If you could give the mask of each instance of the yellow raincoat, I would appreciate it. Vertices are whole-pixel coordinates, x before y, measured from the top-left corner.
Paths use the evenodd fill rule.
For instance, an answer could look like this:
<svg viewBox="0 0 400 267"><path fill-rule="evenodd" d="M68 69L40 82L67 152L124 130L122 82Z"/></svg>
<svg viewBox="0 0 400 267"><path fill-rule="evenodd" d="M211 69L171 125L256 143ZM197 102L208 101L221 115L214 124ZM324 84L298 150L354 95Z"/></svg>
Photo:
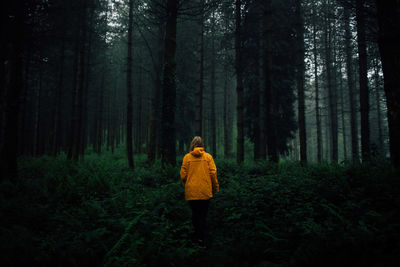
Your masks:
<svg viewBox="0 0 400 267"><path fill-rule="evenodd" d="M184 156L181 169L180 174L182 182L185 187L185 196L186 200L206 200L212 198L214 194L219 191L219 186L217 178L217 170L212 156L208 153L204 151L204 148L200 147L195 147L194 150Z"/></svg>

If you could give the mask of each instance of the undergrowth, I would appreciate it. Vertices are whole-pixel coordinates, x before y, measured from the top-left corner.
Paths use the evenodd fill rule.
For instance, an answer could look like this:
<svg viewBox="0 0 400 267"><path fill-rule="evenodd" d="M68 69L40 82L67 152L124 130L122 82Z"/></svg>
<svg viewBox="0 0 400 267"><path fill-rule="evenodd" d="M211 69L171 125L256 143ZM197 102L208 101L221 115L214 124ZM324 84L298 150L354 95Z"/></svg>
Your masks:
<svg viewBox="0 0 400 267"><path fill-rule="evenodd" d="M190 242L191 225L190 220L191 212L184 198L184 191L179 178L179 167L162 168L159 162L151 166L147 166L145 156L135 157L135 170L129 170L123 153L114 154L109 153L101 156L94 154L86 155L83 162L68 162L63 154L58 157L23 158L19 160L19 178L17 183L2 182L0 186L0 246L2 266L38 265L45 266L271 266L398 266L400 251L400 222L399 218L400 194L400 181L395 171L386 163L363 165L348 165L313 164L303 167L295 162L286 161L279 164L264 162L247 162L239 166L231 160L216 160L220 191L211 202L208 218L208 249L199 249Z"/></svg>

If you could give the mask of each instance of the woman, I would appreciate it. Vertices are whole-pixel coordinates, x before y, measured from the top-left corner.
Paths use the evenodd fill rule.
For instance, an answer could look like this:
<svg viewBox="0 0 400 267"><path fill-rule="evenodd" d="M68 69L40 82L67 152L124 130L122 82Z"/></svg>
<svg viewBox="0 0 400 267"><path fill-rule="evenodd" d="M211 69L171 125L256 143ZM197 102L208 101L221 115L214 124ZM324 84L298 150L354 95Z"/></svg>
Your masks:
<svg viewBox="0 0 400 267"><path fill-rule="evenodd" d="M205 152L201 137L197 136L193 138L190 147L190 151L183 159L180 175L184 186L185 186L185 198L189 203L192 210L192 221L194 228L194 233L195 241L202 245L203 245L205 236L206 218L210 199L219 191L219 186L217 178L217 170L213 158L209 153Z"/></svg>

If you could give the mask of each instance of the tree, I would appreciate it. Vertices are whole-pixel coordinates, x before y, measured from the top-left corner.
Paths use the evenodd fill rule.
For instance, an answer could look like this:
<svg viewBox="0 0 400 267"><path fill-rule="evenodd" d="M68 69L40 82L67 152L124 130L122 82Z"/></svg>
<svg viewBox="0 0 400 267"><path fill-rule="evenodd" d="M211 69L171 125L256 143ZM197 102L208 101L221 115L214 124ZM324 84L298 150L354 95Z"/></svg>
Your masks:
<svg viewBox="0 0 400 267"><path fill-rule="evenodd" d="M133 0L129 0L129 13L128 36L128 43L127 50L128 48L127 57L127 82L126 86L127 94L127 132L126 141L127 149L128 163L130 168L134 168L133 150L132 143L132 132L133 124L132 126L133 115L132 92L132 41L133 19Z"/></svg>
<svg viewBox="0 0 400 267"><path fill-rule="evenodd" d="M380 1L376 1L378 12L379 34L379 50L380 52L384 77L384 86L387 103L388 113L388 119L390 143L390 147L391 159L394 165L398 167L400 166L400 86L400 49L400 17L398 16L400 8L400 4L399 1L393 0Z"/></svg>
<svg viewBox="0 0 400 267"><path fill-rule="evenodd" d="M9 179L14 182L17 177L17 151L18 141L17 137L18 121L18 105L19 95L22 89L22 71L23 39L20 35L24 32L24 1L18 0L8 4L1 15L1 19L4 23L2 26L2 35L5 39L1 41L3 57L1 62L3 74L1 78L1 92L5 97L4 118L1 131L2 135L1 137L0 158L1 175L2 179Z"/></svg>
<svg viewBox="0 0 400 267"><path fill-rule="evenodd" d="M215 94L216 86L216 63L215 56L216 58L215 47L215 25L216 21L214 11L211 18L211 39L212 37L211 44L211 128L211 139L212 137L211 150L212 154L216 159L217 155L216 140L217 139L216 124L215 104L216 100Z"/></svg>
<svg viewBox="0 0 400 267"><path fill-rule="evenodd" d="M318 63L317 42L317 36L316 21L317 17L316 10L314 7L313 12L313 33L312 31L313 39L313 55L315 87L315 111L317 131L317 159L318 163L320 163L322 159L322 136L321 125L320 106L319 104L320 98L318 74Z"/></svg>
<svg viewBox="0 0 400 267"><path fill-rule="evenodd" d="M297 57L297 84L298 106L298 122L299 128L300 150L300 160L303 165L307 162L307 145L306 132L305 111L304 88L305 65L304 60L305 56L304 41L304 26L302 6L302 0L296 0L296 28L297 48L298 46Z"/></svg>
<svg viewBox="0 0 400 267"><path fill-rule="evenodd" d="M177 22L178 0L168 0L167 5L167 18L165 36L165 59L163 81L162 117L162 129L161 136L162 134L161 151L162 161L163 165L170 165L174 166L176 163L176 143L175 124L176 80L176 34Z"/></svg>
<svg viewBox="0 0 400 267"><path fill-rule="evenodd" d="M349 98L350 116L351 141L352 161L357 163L358 159L358 128L356 108L355 95L354 82L353 78L354 76L352 54L351 40L350 17L350 12L348 7L344 7L344 19L345 37L344 41L345 43L346 65Z"/></svg>
<svg viewBox="0 0 400 267"><path fill-rule="evenodd" d="M235 64L237 84L236 86L237 96L237 133L238 131L237 140L237 157L236 159L239 164L244 161L244 142L243 119L243 82L242 71L241 48L242 44L241 39L241 0L236 0L235 5L235 20L236 24L235 35Z"/></svg>
<svg viewBox="0 0 400 267"><path fill-rule="evenodd" d="M331 153L332 161L337 163L338 157L338 131L337 108L337 104L336 89L333 83L332 74L332 57L331 53L332 47L331 48L332 34L332 29L331 20L329 17L325 17L324 26L324 32L325 57L326 69L326 80L328 92L329 114L330 119L331 149L332 147ZM327 13L331 5L325 4L325 10Z"/></svg>
<svg viewBox="0 0 400 267"><path fill-rule="evenodd" d="M199 22L199 26L198 49L198 69L199 67L198 78L196 96L196 102L195 125L195 135L199 136L203 136L203 100L204 78L204 0L201 0L200 4L201 6L201 12Z"/></svg>
<svg viewBox="0 0 400 267"><path fill-rule="evenodd" d="M370 156L370 146L369 111L369 103L368 80L367 74L368 70L367 63L366 38L365 27L364 0L356 0L356 9L357 31L357 37L359 60L359 73L360 95L360 102L361 124L361 147L362 157L363 161L368 161Z"/></svg>

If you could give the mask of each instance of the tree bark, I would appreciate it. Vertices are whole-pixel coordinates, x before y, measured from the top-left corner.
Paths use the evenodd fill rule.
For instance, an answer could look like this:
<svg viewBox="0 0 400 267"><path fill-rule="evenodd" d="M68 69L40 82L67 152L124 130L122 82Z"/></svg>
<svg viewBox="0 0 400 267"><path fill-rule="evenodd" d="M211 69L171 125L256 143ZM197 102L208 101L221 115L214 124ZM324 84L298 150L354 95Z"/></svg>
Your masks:
<svg viewBox="0 0 400 267"><path fill-rule="evenodd" d="M203 100L204 78L204 4L205 0L201 0L201 7L202 9L200 17L200 31L198 45L198 63L199 73L197 86L196 97L195 128L195 135L199 136L203 136Z"/></svg>
<svg viewBox="0 0 400 267"><path fill-rule="evenodd" d="M333 163L338 161L338 131L337 122L338 124L337 117L337 104L336 89L333 84L332 77L332 70L331 47L331 23L329 18L325 18L325 54L326 68L327 82L328 92L329 110L329 114L331 125L331 144L332 148L331 153Z"/></svg>
<svg viewBox="0 0 400 267"><path fill-rule="evenodd" d="M319 101L320 99L319 92L318 67L318 61L317 44L316 35L317 37L316 22L316 11L314 7L313 12L313 48L314 68L315 90L315 102L317 133L317 159L318 163L321 163L322 159L322 138L321 123L320 108Z"/></svg>
<svg viewBox="0 0 400 267"><path fill-rule="evenodd" d="M387 103L388 113L388 119L391 159L393 164L398 167L400 166L400 74L400 20L400 3L396 0L377 1L379 30L379 48L382 62L382 66L384 77L384 86Z"/></svg>
<svg viewBox="0 0 400 267"><path fill-rule="evenodd" d="M162 146L161 153L163 166L169 165L176 166L176 146L175 119L176 97L176 37L178 0L168 0L167 7L167 16L165 42L165 59L163 81L163 92L162 115Z"/></svg>
<svg viewBox="0 0 400 267"><path fill-rule="evenodd" d="M224 64L224 75L225 73L224 82L224 108L223 115L224 135L224 157L227 158L231 157L231 124L229 121L229 95L230 95L228 91L228 64L226 61Z"/></svg>
<svg viewBox="0 0 400 267"><path fill-rule="evenodd" d="M275 119L276 121L275 110L276 112L274 97L275 94L273 86L272 63L272 23L272 11L271 13L272 5L272 0L266 0L264 3L266 12L265 19L264 23L266 28L265 35L266 46L265 51L265 91L266 105L267 109L266 116L267 141L268 159L273 162L277 162L279 161L276 143L276 134Z"/></svg>
<svg viewBox="0 0 400 267"><path fill-rule="evenodd" d="M344 91L342 79L342 71L341 73L342 67L340 63L339 67L340 79L340 87L339 85L340 92L341 110L341 116L342 130L343 148L344 160L347 160L347 144L346 127L345 120L344 101Z"/></svg>
<svg viewBox="0 0 400 267"><path fill-rule="evenodd" d="M52 150L52 154L54 158L57 154L58 154L59 150L61 136L60 132L61 118L61 93L63 92L64 80L64 72L65 50L65 38L63 38L62 41L60 55L60 67L58 81L55 90L54 106L53 108L54 112L53 113L54 117L53 122L53 129Z"/></svg>
<svg viewBox="0 0 400 267"><path fill-rule="evenodd" d="M257 150L258 150L258 158L265 161L267 152L266 149L266 116L267 108L266 110L265 79L266 74L265 71L265 26L264 19L267 15L267 11L263 10L262 14L262 18L260 19L259 26L259 32L258 55L259 53L258 62L258 77L259 81L258 88L259 92L258 113L259 138L259 142Z"/></svg>
<svg viewBox="0 0 400 267"><path fill-rule="evenodd" d="M35 102L34 126L33 147L32 156L39 156L40 154L40 148L39 150L40 144L40 133L41 115L41 111L40 113L41 107L41 95L43 88L42 89L43 84L42 82L43 76L42 72L43 72L42 68L42 63L38 63L40 64L39 69L39 79L36 93Z"/></svg>
<svg viewBox="0 0 400 267"><path fill-rule="evenodd" d="M299 130L300 152L300 162L303 164L307 163L307 139L306 132L305 109L304 82L305 70L305 66L304 59L305 55L304 40L304 21L303 17L302 4L301 0L296 0L296 21L297 19L296 27L297 49L298 47L297 56L297 84L298 106L298 122Z"/></svg>
<svg viewBox="0 0 400 267"><path fill-rule="evenodd" d="M127 96L127 133L126 140L127 150L128 164L129 168L133 169L134 167L133 151L132 138L132 126L133 115L132 92L132 42L133 20L133 0L129 0L129 15L128 36L127 69L127 82L126 86Z"/></svg>
<svg viewBox="0 0 400 267"><path fill-rule="evenodd" d="M370 146L369 111L369 101L368 82L367 71L368 73L367 61L366 40L365 31L365 27L364 0L357 0L356 5L357 34L357 38L359 59L359 73L360 95L360 102L361 124L361 145L362 157L363 161L368 161L370 156Z"/></svg>
<svg viewBox="0 0 400 267"><path fill-rule="evenodd" d="M157 59L154 65L154 71L155 75L153 81L154 91L152 101L152 108L150 118L149 134L148 157L148 163L152 164L155 161L157 148L158 146L158 141L160 133L160 106L161 98L160 100L161 88L162 84L161 81L161 77L163 62L163 35L164 31L162 28L162 24L160 24L158 31L158 48Z"/></svg>
<svg viewBox="0 0 400 267"><path fill-rule="evenodd" d="M236 0L235 5L236 24L235 39L235 62L237 85L236 89L237 93L237 159L237 163L240 164L244 161L244 143L243 120L243 80L242 73L241 50L241 0Z"/></svg>
<svg viewBox="0 0 400 267"><path fill-rule="evenodd" d="M351 35L350 24L350 14L348 8L344 6L344 16L345 38L346 64L347 76L349 95L350 117L351 141L351 147L352 159L354 163L358 161L359 156L358 151L359 150L358 143L358 126L356 108L356 103L354 95L355 94L354 83L354 78L353 80L354 74L353 67L352 52L351 39L352 39Z"/></svg>
<svg viewBox="0 0 400 267"><path fill-rule="evenodd" d="M17 153L18 141L17 137L18 123L18 105L19 95L22 89L22 71L23 39L21 35L24 31L24 6L22 0L17 0L6 5L6 10L9 12L7 18L1 17L5 19L4 30L7 34L3 35L4 40L1 41L7 49L4 54L4 58L1 59L2 70L4 73L4 81L2 81L3 88L2 89L5 99L4 115L2 119L2 125L5 127L2 130L2 136L0 152L0 161L1 179L8 179L14 182L17 178Z"/></svg>
<svg viewBox="0 0 400 267"><path fill-rule="evenodd" d="M216 55L215 50L215 16L213 12L211 20L211 74L211 128L211 136L212 140L211 147L211 151L214 158L218 157L217 156L217 152L216 141L217 137L216 126L215 102L215 98L216 76L216 63L215 59Z"/></svg>
<svg viewBox="0 0 400 267"><path fill-rule="evenodd" d="M378 60L376 57L374 61L375 63L375 71L374 75L375 83L375 93L376 103L377 115L378 135L378 139L379 151L383 156L384 154L384 143L383 139L382 122L381 109L380 96L380 92L381 88L379 84L379 67Z"/></svg>

